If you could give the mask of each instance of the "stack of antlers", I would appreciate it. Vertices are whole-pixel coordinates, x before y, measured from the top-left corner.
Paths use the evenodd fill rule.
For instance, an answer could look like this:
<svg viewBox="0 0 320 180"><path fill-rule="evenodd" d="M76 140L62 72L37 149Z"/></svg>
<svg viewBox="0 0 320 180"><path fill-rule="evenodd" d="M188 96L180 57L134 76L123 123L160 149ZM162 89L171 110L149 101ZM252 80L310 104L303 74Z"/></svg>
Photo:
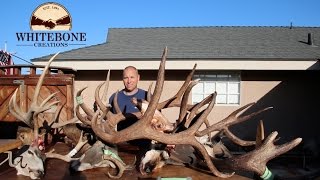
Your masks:
<svg viewBox="0 0 320 180"><path fill-rule="evenodd" d="M266 139L262 136L256 141L245 141L235 136L229 129L230 126L247 120L271 108L270 107L263 109L245 116L238 116L242 111L252 106L254 103L248 104L238 109L222 120L214 124L210 125L207 118L215 104L216 93L211 94L200 102L194 105L188 104L188 99L192 88L197 84L198 80L192 80L196 65L192 70L176 95L169 99L159 103L164 84L165 70L165 66L167 54L167 48L165 48L162 57L159 69L156 84L153 93L150 92L152 88L149 88L147 101L139 102L134 99L132 100L142 111L134 114L140 119L132 125L117 132L116 127L119 122L127 119L119 109L117 103L117 94L114 99L116 112L112 113L109 104L103 102L99 95L100 90L103 85L109 86L109 71L108 73L107 80L96 88L95 99L98 109L96 113L84 103L82 102L76 106L76 116L82 123L92 128L93 132L103 141L112 144L117 144L137 139L149 139L166 144L175 145L183 144L190 145L200 153L212 173L218 177L225 178L231 177L236 170L243 170L253 172L260 176L264 174L267 162L276 157L287 152L298 145L303 139L297 138L287 143L279 145L274 144L278 132L272 132ZM229 158L218 161L228 168L228 173L220 172L215 165L215 160L210 157L204 146L196 139L212 132L217 132L217 134L223 134L236 144L242 146L251 146L255 145L255 149L244 154L240 155L235 155ZM10 102L10 112L16 117L35 129L35 133L39 127L37 114L46 110L58 102L47 103L56 94L53 94L45 100L38 106L36 98L43 80L45 72L56 55L50 59L39 80L34 96L33 100L28 113L22 113L18 108L16 104L16 92ZM159 131L168 125L168 120L161 114L161 110L169 107L180 107L179 116L175 123L170 124L174 128L165 129L168 131ZM178 131L173 130L180 126L187 127L182 130ZM76 93L77 97L81 97L81 94L85 87ZM80 106L86 114L80 114ZM202 130L200 128L205 122L206 128ZM154 120L158 121L155 127Z"/></svg>

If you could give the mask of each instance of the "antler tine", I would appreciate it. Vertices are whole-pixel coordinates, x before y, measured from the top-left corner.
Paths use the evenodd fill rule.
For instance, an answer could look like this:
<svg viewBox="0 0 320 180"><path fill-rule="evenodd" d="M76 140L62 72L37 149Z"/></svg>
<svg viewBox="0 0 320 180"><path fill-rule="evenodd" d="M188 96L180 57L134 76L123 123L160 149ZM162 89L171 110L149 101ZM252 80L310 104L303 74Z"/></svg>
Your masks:
<svg viewBox="0 0 320 180"><path fill-rule="evenodd" d="M302 138L297 138L291 141L281 145L277 145L276 147L276 151L274 155L270 156L269 160L280 155L285 153L289 151L295 147L302 142ZM272 141L272 143L277 140L273 139Z"/></svg>
<svg viewBox="0 0 320 180"><path fill-rule="evenodd" d="M50 59L44 69L39 79L35 89L34 95L32 101L31 105L32 104L37 104L37 100L40 92L40 89L44 80L44 78L46 74L46 73L48 70L50 65L55 58L59 53L60 52L56 53L54 56L53 55Z"/></svg>
<svg viewBox="0 0 320 180"><path fill-rule="evenodd" d="M155 109L156 109L162 92L163 88L165 72L165 64L167 56L168 51L167 47L165 47L162 57L158 73L157 80L155 87L154 93L151 100L149 105L145 113L142 117L141 120L148 119L154 115Z"/></svg>
<svg viewBox="0 0 320 180"><path fill-rule="evenodd" d="M60 102L59 100L57 101L52 102L49 104L47 104L49 100L57 94L57 93L58 92L54 93L47 97L41 104L38 108L38 109L34 114L34 115L38 115L38 114L43 112L51 108L55 105L59 103ZM45 105L46 104L48 105Z"/></svg>
<svg viewBox="0 0 320 180"><path fill-rule="evenodd" d="M157 108L158 110L163 109L169 107L178 106L180 105L180 101L183 95L188 87L189 84L192 79L194 73L196 68L197 64L195 64L192 70L189 74L185 80L184 84L183 84L179 90L176 95L169 99L165 101L158 104Z"/></svg>
<svg viewBox="0 0 320 180"><path fill-rule="evenodd" d="M60 128L66 125L71 124L79 123L80 122L78 118L74 117L76 118L73 118L69 120L61 122L56 122L51 125L51 128Z"/></svg>
<svg viewBox="0 0 320 180"><path fill-rule="evenodd" d="M110 110L111 106L107 105L109 106L104 105L99 95L100 90L103 84L109 84L109 76L108 74L106 82L104 82L99 85L98 86L95 91L95 100L102 113L99 117L97 116L95 120L93 120L93 117L95 113L91 110L84 104L82 99L81 96L82 91L88 87L85 87L81 89L76 93L77 97L78 104L76 107L75 112L76 110L76 115L80 121L87 125L92 126L93 121L97 121L99 119L103 119L105 118L109 120L105 122L103 127L109 131L114 131L114 127L115 127L117 123L125 119L120 109L117 101L118 95L118 90L115 94L114 101L113 101L116 114L113 114ZM81 107L87 115L85 117L80 113L79 108L80 107ZM138 112L137 115L138 117Z"/></svg>
<svg viewBox="0 0 320 180"><path fill-rule="evenodd" d="M220 132L223 132L230 140L236 144L237 144L241 146L251 146L256 144L256 142L254 141L249 141L243 140L238 137L231 132L228 127L226 127Z"/></svg>
<svg viewBox="0 0 320 180"><path fill-rule="evenodd" d="M122 114L121 110L118 104L118 95L119 91L118 90L115 94L113 102L114 108L116 113L118 114Z"/></svg>
<svg viewBox="0 0 320 180"><path fill-rule="evenodd" d="M56 93L51 94L44 100L43 101L40 105L40 107L43 107L51 98L55 96L58 92L54 92Z"/></svg>
<svg viewBox="0 0 320 180"><path fill-rule="evenodd" d="M150 102L152 97L151 91L153 84L153 82L151 82L151 84L149 86L147 93L147 101Z"/></svg>
<svg viewBox="0 0 320 180"><path fill-rule="evenodd" d="M14 93L10 99L9 104L9 109L10 113L18 119L25 123L30 127L32 127L32 125L30 121L26 121L27 118L26 117L27 114L23 112L19 109L17 104L16 102L16 98L18 89L16 89Z"/></svg>
<svg viewBox="0 0 320 180"><path fill-rule="evenodd" d="M91 121L91 125L92 129L96 135L105 141L111 143L118 143L113 140L117 138L118 137L116 137L111 134L113 132L104 132L104 131L101 127L98 122L98 119L99 111L96 111L93 116ZM110 124L109 120L107 121L105 122Z"/></svg>
<svg viewBox="0 0 320 180"><path fill-rule="evenodd" d="M185 127L189 127L192 121L197 120L196 118L195 120L195 116L199 114L200 113L202 112L198 112L199 109L205 105L211 102L212 101L214 101L215 103L216 92L212 94L203 99L202 101L196 104L192 107L190 112L188 118L185 123ZM200 135L198 136L202 136L204 135ZM212 110L211 108L210 112ZM201 122L200 126L202 124ZM212 107L213 109L213 106Z"/></svg>
<svg viewBox="0 0 320 180"><path fill-rule="evenodd" d="M241 107L230 114L229 116L222 120L216 123L201 131L199 131L195 134L198 136L202 136L209 133L214 131L218 131L222 132L233 142L241 146L251 146L256 144L256 142L254 141L246 141L241 139L232 133L229 129L230 126L247 120L251 118L256 115L261 113L272 108L273 107L268 107L258 111L242 117L237 117L238 114L245 109L246 109L256 103L250 103L246 105L242 107Z"/></svg>
<svg viewBox="0 0 320 180"><path fill-rule="evenodd" d="M204 135L208 133L208 132L219 131L225 129L230 126L247 120L267 110L272 109L272 107L268 107L258 111L242 117L237 117L238 114L245 109L246 109L249 107L250 107L256 103L250 103L246 105L241 107L230 114L229 116L215 124L212 125L208 128L200 132L198 132L202 135Z"/></svg>
<svg viewBox="0 0 320 180"><path fill-rule="evenodd" d="M208 166L208 167L212 173L218 177L224 178L228 178L234 175L235 173L236 172L228 173L223 173L218 170L213 163L211 159L211 158L206 150L202 144L200 143L193 137L192 141L189 142L192 146L196 148L202 154L204 159Z"/></svg>
<svg viewBox="0 0 320 180"><path fill-rule="evenodd" d="M39 144L38 143L39 132L38 131L40 127L40 120L39 122L40 117L37 115L49 109L55 104L59 103L61 101L56 101L52 103L51 103L48 105L44 107L38 107L39 109L33 113L33 121L34 137L34 141L36 141L35 144Z"/></svg>
<svg viewBox="0 0 320 180"><path fill-rule="evenodd" d="M184 94L183 95L181 102L181 104L179 116L178 123L182 122L182 120L186 117L187 111L187 104L190 93L193 87L197 84L198 84L198 83L200 79L197 79L195 80L190 83L189 84Z"/></svg>
<svg viewBox="0 0 320 180"><path fill-rule="evenodd" d="M114 163L117 167L119 171L118 172L116 175L111 175L109 172L107 173L109 177L114 179L118 179L122 177L123 173L126 168L124 163L117 159L112 157L113 156L104 156L104 159L107 160L108 160Z"/></svg>
<svg viewBox="0 0 320 180"><path fill-rule="evenodd" d="M57 108L54 116L52 120L52 123L50 124L52 124L59 121L59 119L58 118L62 110L64 105L66 104L64 103L65 104L60 104Z"/></svg>
<svg viewBox="0 0 320 180"><path fill-rule="evenodd" d="M106 98L109 86L110 78L110 70L109 68L107 75L105 83L105 87L103 93L102 100L107 101L107 98Z"/></svg>
<svg viewBox="0 0 320 180"><path fill-rule="evenodd" d="M77 118L83 123L87 125L91 126L91 121L87 119L89 117L87 116L83 117L80 112L80 106L81 105L77 104L75 110Z"/></svg>
<svg viewBox="0 0 320 180"><path fill-rule="evenodd" d="M37 114L33 114L33 129L34 135L33 142L34 140L33 145L37 145L36 146L38 149L38 144L39 144L38 140L39 136L39 128L40 128L38 115Z"/></svg>
<svg viewBox="0 0 320 180"><path fill-rule="evenodd" d="M242 117L239 117L237 121L235 121L232 123L231 124L231 125L245 121L263 112L274 108L272 107L268 107L263 109L262 109L258 111Z"/></svg>
<svg viewBox="0 0 320 180"><path fill-rule="evenodd" d="M71 124L79 122L79 119L76 117L75 117L71 119L66 121L58 122L59 120L58 121L59 114L60 114L63 107L63 105L59 105L57 109L53 118L52 119L52 123L48 126L51 128L59 128L64 126L68 124Z"/></svg>
<svg viewBox="0 0 320 180"><path fill-rule="evenodd" d="M104 82L99 85L98 86L95 91L95 100L97 105L103 113L104 115L102 116L105 116L108 112L109 111L111 106L110 105L108 106L104 105L104 102L103 104L102 99L100 99L99 93L102 86L102 85L106 83L107 82Z"/></svg>
<svg viewBox="0 0 320 180"><path fill-rule="evenodd" d="M256 148L261 146L265 137L264 132L264 125L262 120L260 120L258 125L257 128L256 138L256 142L255 144Z"/></svg>
<svg viewBox="0 0 320 180"><path fill-rule="evenodd" d="M94 113L93 110L88 107L83 101L81 94L87 87L85 87L79 90L78 91L76 94L77 105L78 103L80 106L90 119L92 117Z"/></svg>
<svg viewBox="0 0 320 180"><path fill-rule="evenodd" d="M41 113L49 109L60 102L61 101L55 101L43 107L40 106L39 108L35 113L37 116L40 112Z"/></svg>
<svg viewBox="0 0 320 180"><path fill-rule="evenodd" d="M236 120L232 122L228 125L222 130L227 137L235 143L241 146L248 146L257 145L255 141L246 141L241 139L236 136L229 130L229 126L233 125L234 124L242 122L247 120L254 116L272 108L273 107L268 107L266 108L265 108L256 112L250 114L246 116L240 117L241 118L235 117L237 118ZM264 125L260 123L260 127L262 128L263 126ZM263 129L259 130L262 131ZM257 133L259 133L258 131ZM261 131L260 133L262 133Z"/></svg>
<svg viewBox="0 0 320 180"><path fill-rule="evenodd" d="M211 99L211 101L208 106L208 107L198 114L195 118L197 118L197 120L192 126L187 129L187 131L189 131L193 133L194 134L195 134L197 130L198 130L205 120L213 108L216 100L216 96L217 94L216 92L210 95ZM199 116L198 118L196 117ZM208 134L207 132L206 134Z"/></svg>
<svg viewBox="0 0 320 180"><path fill-rule="evenodd" d="M107 74L106 81L102 83L99 85L98 86L95 91L95 100L98 106L103 113L103 117L107 114L111 107L108 103L106 106L103 102L104 99L106 102L106 95L108 91L109 84L110 78L110 69L109 69ZM102 98L101 100L99 93L101 88L103 84L105 84Z"/></svg>
<svg viewBox="0 0 320 180"><path fill-rule="evenodd" d="M115 94L113 102L113 106L114 108L115 114L110 111L108 111L106 115L106 119L108 119L108 121L106 121L105 126L106 129L111 129L109 130L114 131L115 128L117 124L121 121L125 120L126 118L123 114L118 104L118 95L119 91L118 90ZM131 113L139 117L140 117L141 112L136 112L138 113ZM104 117L104 114L101 116Z"/></svg>

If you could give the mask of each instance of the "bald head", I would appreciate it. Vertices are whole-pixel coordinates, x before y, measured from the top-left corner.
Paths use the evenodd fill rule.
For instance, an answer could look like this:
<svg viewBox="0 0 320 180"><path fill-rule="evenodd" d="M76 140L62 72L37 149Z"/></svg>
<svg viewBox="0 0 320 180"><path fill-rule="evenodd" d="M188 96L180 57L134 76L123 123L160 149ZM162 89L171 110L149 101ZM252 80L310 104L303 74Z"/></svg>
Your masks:
<svg viewBox="0 0 320 180"><path fill-rule="evenodd" d="M123 77L124 75L127 71L131 71L137 73L135 74L139 74L137 69L135 68L137 67L131 66L127 66L123 71Z"/></svg>

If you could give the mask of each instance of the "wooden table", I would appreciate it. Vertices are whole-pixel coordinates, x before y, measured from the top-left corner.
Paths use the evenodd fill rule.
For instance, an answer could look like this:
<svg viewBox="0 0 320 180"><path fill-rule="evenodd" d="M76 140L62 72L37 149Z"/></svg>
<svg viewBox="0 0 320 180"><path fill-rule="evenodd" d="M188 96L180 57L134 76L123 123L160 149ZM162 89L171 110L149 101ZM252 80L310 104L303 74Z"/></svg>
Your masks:
<svg viewBox="0 0 320 180"><path fill-rule="evenodd" d="M67 180L71 179L90 180L111 179L105 174L108 172L115 174L117 170L110 168L97 168L72 174L69 170L69 165L70 164L58 159L47 159L45 163L45 176L41 179L46 180ZM196 170L186 167L169 165L165 166L159 171L151 175L145 176L141 175L137 168L139 163L137 161L134 169L125 171L123 175L120 179L125 180L157 180L158 177L176 177L183 178L190 177L194 180L223 180L223 178L219 178L210 173ZM290 173L300 174L298 172L302 173L302 169L293 167L294 162L290 162L287 160L280 160L280 162L274 161L269 164L271 169L277 174L287 178ZM16 176L17 170L8 166L7 162L0 167L0 179L13 180L19 179L20 180L30 180L30 177L20 176ZM126 164L133 164L135 155L136 155L138 150L129 146L119 146L119 155ZM21 142L14 140L0 140L0 152L4 152L8 151L14 147L18 146ZM58 143L54 146L55 152L62 154L67 154L72 149L63 143ZM253 179L252 174L237 174L226 180L248 180ZM310 164L309 165L310 170L304 173L316 174L320 171L316 171L320 168L320 161L316 161L316 165ZM0 163L4 158L5 153L0 153ZM320 176L313 176L313 179L320 180Z"/></svg>
<svg viewBox="0 0 320 180"><path fill-rule="evenodd" d="M1 153L12 150L21 146L22 146L22 141L21 141L17 139L0 139L0 153Z"/></svg>
<svg viewBox="0 0 320 180"><path fill-rule="evenodd" d="M47 159L45 165L45 176L41 179L48 180L55 180L60 179L67 180L71 179L90 180L111 179L105 174L109 171L112 175L118 172L114 169L110 168L97 168L80 172L74 173L72 174L69 170L69 163L63 161L58 159ZM185 177L190 177L194 180L211 180L224 179L216 177L211 173L201 172L185 167L168 165L164 167L158 172L151 175L145 176L141 175L137 167L140 162L136 162L133 169L124 171L123 176L119 179L124 180L155 180L159 177L165 178L172 177L180 178ZM137 152L137 149L131 147L123 146L119 148L119 155L126 164L130 164L134 163L135 156ZM6 167L8 168L0 167L0 179L10 180L11 179L28 180L31 178L23 176L17 176L15 168ZM72 148L69 147L62 143L59 143L54 146L55 152L59 152L61 154L67 154ZM252 178L250 178L238 175L235 175L227 180L248 180Z"/></svg>

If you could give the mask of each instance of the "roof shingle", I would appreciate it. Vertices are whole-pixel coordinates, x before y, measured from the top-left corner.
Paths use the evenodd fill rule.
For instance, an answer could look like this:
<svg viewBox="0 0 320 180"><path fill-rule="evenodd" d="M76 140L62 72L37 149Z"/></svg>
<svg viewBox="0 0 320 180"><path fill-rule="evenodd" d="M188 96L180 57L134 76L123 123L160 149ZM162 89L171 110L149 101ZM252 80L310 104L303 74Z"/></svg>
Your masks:
<svg viewBox="0 0 320 180"><path fill-rule="evenodd" d="M57 59L64 60L105 60L138 59L158 59L161 55L163 49L166 45L169 50L168 59L243 59L320 59L320 27L261 27L257 26L251 27L242 26L238 27L234 26L213 26L211 27L175 27L143 28L110 28L108 34L107 42L101 44L90 46L61 53ZM314 46L308 45L308 33L312 34ZM33 59L33 61L48 59L52 56L50 55Z"/></svg>

